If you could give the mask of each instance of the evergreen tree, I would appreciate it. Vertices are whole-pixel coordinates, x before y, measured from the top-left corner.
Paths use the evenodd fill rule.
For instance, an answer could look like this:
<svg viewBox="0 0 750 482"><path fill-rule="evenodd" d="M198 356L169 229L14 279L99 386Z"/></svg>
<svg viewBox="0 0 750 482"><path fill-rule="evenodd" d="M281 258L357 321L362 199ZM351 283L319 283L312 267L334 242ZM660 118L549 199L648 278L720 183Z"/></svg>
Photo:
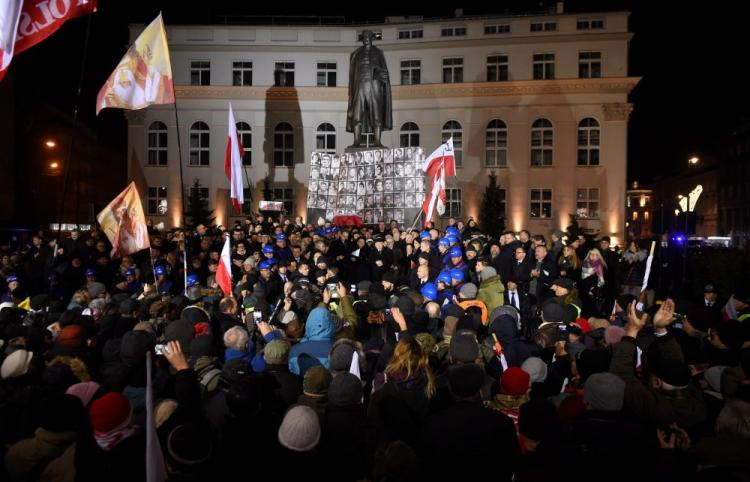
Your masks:
<svg viewBox="0 0 750 482"><path fill-rule="evenodd" d="M482 197L479 223L482 231L497 239L505 229L504 202L501 189L497 186L497 175L493 170L489 175L489 182Z"/></svg>
<svg viewBox="0 0 750 482"><path fill-rule="evenodd" d="M188 227L192 229L201 224L211 228L215 227L213 211L208 209L208 201L200 196L201 186L200 181L196 179L190 191L189 195L187 215L188 223Z"/></svg>

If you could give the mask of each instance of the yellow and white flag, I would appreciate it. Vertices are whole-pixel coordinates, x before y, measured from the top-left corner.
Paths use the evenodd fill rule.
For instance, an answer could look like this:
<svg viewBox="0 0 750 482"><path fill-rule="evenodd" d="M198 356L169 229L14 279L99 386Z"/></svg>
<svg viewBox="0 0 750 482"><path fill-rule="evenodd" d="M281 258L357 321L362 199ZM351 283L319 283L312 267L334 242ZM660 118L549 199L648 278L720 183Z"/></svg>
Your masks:
<svg viewBox="0 0 750 482"><path fill-rule="evenodd" d="M96 109L97 116L103 108L118 108L134 110L141 109L153 104L166 104L175 102L171 64L166 35L162 18L161 14L144 30L127 52L98 93Z"/></svg>
<svg viewBox="0 0 750 482"><path fill-rule="evenodd" d="M103 231L113 245L112 258L119 258L150 247L150 242L144 212L142 207L141 200L134 182L131 182L129 186L123 191L106 207L97 215L97 219Z"/></svg>

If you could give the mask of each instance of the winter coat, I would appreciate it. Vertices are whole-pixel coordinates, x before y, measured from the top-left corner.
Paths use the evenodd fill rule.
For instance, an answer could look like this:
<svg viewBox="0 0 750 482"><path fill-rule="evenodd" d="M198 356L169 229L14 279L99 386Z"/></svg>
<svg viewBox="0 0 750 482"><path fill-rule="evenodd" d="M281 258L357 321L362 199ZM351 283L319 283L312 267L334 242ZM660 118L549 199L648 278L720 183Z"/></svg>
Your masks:
<svg viewBox="0 0 750 482"><path fill-rule="evenodd" d="M479 288L478 293L476 298L485 304L489 313L491 313L496 308L504 304L504 299L503 294L505 289L498 275L495 275L481 281Z"/></svg>
<svg viewBox="0 0 750 482"><path fill-rule="evenodd" d="M19 441L11 446L5 455L5 463L10 481L20 481L32 479L37 479L48 463L63 454L69 445L75 442L77 436L76 432L62 432L56 433L47 431L43 428L38 428L35 432L34 437Z"/></svg>
<svg viewBox="0 0 750 482"><path fill-rule="evenodd" d="M329 311L325 308L321 307L317 307L310 312L305 327L305 333L300 342L292 347L289 354L289 368L292 373L300 375L301 371L299 366L298 359L301 354L305 354L316 359L328 370L329 362L328 354L333 344L335 333L335 327Z"/></svg>

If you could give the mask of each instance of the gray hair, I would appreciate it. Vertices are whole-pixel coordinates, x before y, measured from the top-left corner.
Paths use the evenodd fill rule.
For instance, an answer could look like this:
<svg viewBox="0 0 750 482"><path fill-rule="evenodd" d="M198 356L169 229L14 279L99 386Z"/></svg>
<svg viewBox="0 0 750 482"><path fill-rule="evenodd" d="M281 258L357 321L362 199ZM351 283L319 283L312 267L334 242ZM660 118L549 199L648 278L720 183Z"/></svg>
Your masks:
<svg viewBox="0 0 750 482"><path fill-rule="evenodd" d="M242 327L238 326L234 326L225 332L223 338L224 344L226 348L235 349L241 351L245 351L247 347L249 338L246 330Z"/></svg>

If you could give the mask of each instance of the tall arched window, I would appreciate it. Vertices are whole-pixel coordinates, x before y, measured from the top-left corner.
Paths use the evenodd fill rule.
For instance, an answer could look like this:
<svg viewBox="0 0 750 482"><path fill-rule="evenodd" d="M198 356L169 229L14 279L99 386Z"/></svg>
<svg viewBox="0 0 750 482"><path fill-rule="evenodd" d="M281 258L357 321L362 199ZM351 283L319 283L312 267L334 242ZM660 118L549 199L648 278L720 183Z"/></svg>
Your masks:
<svg viewBox="0 0 750 482"><path fill-rule="evenodd" d="M553 128L552 124L548 119L540 118L535 121L532 125L531 134L531 166L551 166L553 162Z"/></svg>
<svg viewBox="0 0 750 482"><path fill-rule="evenodd" d="M577 164L580 166L595 166L599 165L600 133L600 129L599 122L595 119L591 117L582 119L578 126L578 151Z"/></svg>
<svg viewBox="0 0 750 482"><path fill-rule="evenodd" d="M294 135L292 126L289 123L283 122L277 125L274 130L274 166L285 167L290 167L293 165L294 151Z"/></svg>
<svg viewBox="0 0 750 482"><path fill-rule="evenodd" d="M455 162L456 166L462 166L462 126L458 121L450 120L443 125L441 135L442 133L442 142L446 142L449 138L453 137L453 145L455 157Z"/></svg>
<svg viewBox="0 0 750 482"><path fill-rule="evenodd" d="M507 166L507 126L502 120L494 119L488 123L485 134L485 167L503 167Z"/></svg>
<svg viewBox="0 0 750 482"><path fill-rule="evenodd" d="M252 134L251 127L248 123L241 121L236 124L236 128L243 148L242 162L243 166L252 166Z"/></svg>
<svg viewBox="0 0 750 482"><path fill-rule="evenodd" d="M336 135L335 128L329 123L324 123L319 125L316 131L316 150L320 152L335 154L336 144Z"/></svg>
<svg viewBox="0 0 750 482"><path fill-rule="evenodd" d="M406 122L401 126L400 133L400 147L415 147L419 146L420 139L419 128L416 123L410 122Z"/></svg>
<svg viewBox="0 0 750 482"><path fill-rule="evenodd" d="M156 121L151 123L148 129L148 143L147 147L148 155L148 166L167 166L168 146L167 142L168 134L166 125L160 121Z"/></svg>
<svg viewBox="0 0 750 482"><path fill-rule="evenodd" d="M189 166L209 166L210 148L209 142L210 140L210 133L208 125L205 122L199 121L191 124L189 135L190 139L189 158Z"/></svg>

